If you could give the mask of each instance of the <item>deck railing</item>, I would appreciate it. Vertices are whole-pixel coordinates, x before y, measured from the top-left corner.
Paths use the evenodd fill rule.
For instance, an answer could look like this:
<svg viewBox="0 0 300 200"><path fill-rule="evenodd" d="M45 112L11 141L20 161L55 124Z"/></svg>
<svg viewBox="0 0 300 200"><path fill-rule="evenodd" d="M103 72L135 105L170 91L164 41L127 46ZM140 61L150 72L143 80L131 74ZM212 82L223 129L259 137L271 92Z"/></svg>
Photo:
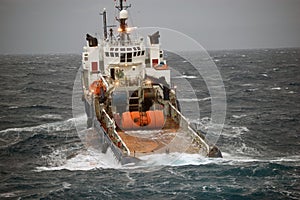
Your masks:
<svg viewBox="0 0 300 200"><path fill-rule="evenodd" d="M190 123L173 105L169 102L169 103L171 118L178 123L183 130L188 131L193 139L196 138L205 146L207 154L208 155L210 148L206 141L201 137L191 128Z"/></svg>
<svg viewBox="0 0 300 200"><path fill-rule="evenodd" d="M104 109L102 109L103 115L104 113L105 121L106 125L108 134L110 134L120 142L121 145L120 149L121 148L129 157L131 153L129 149L126 145L122 139L118 134L115 128L116 128L114 121L111 119Z"/></svg>

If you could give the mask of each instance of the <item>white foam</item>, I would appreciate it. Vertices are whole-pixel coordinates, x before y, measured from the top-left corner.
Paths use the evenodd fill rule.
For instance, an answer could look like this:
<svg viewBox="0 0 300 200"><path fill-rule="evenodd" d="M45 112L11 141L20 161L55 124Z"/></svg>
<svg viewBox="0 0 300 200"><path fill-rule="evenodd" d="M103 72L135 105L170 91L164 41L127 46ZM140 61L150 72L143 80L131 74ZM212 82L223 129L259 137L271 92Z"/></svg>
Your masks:
<svg viewBox="0 0 300 200"><path fill-rule="evenodd" d="M16 109L20 107L17 106L10 106L9 109Z"/></svg>
<svg viewBox="0 0 300 200"><path fill-rule="evenodd" d="M272 90L281 90L281 87L274 87L272 88L270 89Z"/></svg>
<svg viewBox="0 0 300 200"><path fill-rule="evenodd" d="M144 166L175 166L194 165L199 165L211 163L210 159L204 157L199 154L178 153L171 153L169 154L154 154L141 157L141 158L144 162L143 163Z"/></svg>
<svg viewBox="0 0 300 200"><path fill-rule="evenodd" d="M257 162L272 162L276 163L283 162L294 162L299 164L300 156L283 157L267 159L257 158L252 157L245 155L235 154L231 154L227 152L222 152L223 158L210 158L204 157L199 154L176 153L164 154L154 154L141 157L142 162L138 165L132 164L125 165L123 166L116 161L111 151L105 154L97 152L87 151L89 152L82 152L74 157L68 160L63 161L63 164L57 166L41 167L37 167L35 171L47 171L64 170L66 169L72 171L86 171L96 169L135 169L148 170L149 167L153 167L172 166L199 165L219 164L220 165L238 165L242 163ZM66 188L70 186L69 184L65 184Z"/></svg>
<svg viewBox="0 0 300 200"><path fill-rule="evenodd" d="M237 154L231 154L227 152L222 152L223 157L222 159L222 163L226 164L230 164L235 165L240 163L257 162L270 162L275 163L288 162L292 162L297 165L300 165L300 156L298 155L294 156L280 157L276 157L267 159L263 158L255 158L250 156Z"/></svg>
<svg viewBox="0 0 300 200"><path fill-rule="evenodd" d="M18 195L12 192L5 192L7 193L2 193L1 192L0 197L9 198L15 197Z"/></svg>
<svg viewBox="0 0 300 200"><path fill-rule="evenodd" d="M232 115L233 118L238 119L248 116L244 114L240 115Z"/></svg>
<svg viewBox="0 0 300 200"><path fill-rule="evenodd" d="M247 132L249 132L249 129L248 128L244 126L239 126L241 127L229 127L231 128L227 131L223 131L222 134L223 136L235 138L240 138L241 136L242 135L246 133ZM227 127L225 128L230 128L228 127Z"/></svg>
<svg viewBox="0 0 300 200"><path fill-rule="evenodd" d="M74 120L73 118L65 121L62 121L51 123L42 124L37 126L30 127L14 128L10 128L3 130L0 131L0 133L17 132L26 132L24 131L31 132L35 132L43 130L48 130L52 132L59 131L71 130L74 126L73 120Z"/></svg>
<svg viewBox="0 0 300 200"><path fill-rule="evenodd" d="M207 97L200 99L196 98L184 99L186 98L177 99L181 102L198 102L207 101L211 100L211 97Z"/></svg>
<svg viewBox="0 0 300 200"><path fill-rule="evenodd" d="M57 114L43 114L45 115L37 116L37 118L44 119L62 119L62 116Z"/></svg>
<svg viewBox="0 0 300 200"><path fill-rule="evenodd" d="M192 76L194 75L189 76L187 75L184 75L180 76L176 76L172 78L178 78L191 79L195 79L198 77L196 76Z"/></svg>
<svg viewBox="0 0 300 200"><path fill-rule="evenodd" d="M252 84L248 83L247 84L243 84L240 86L246 87L254 85Z"/></svg>
<svg viewBox="0 0 300 200"><path fill-rule="evenodd" d="M70 159L66 159L66 158L63 151L60 151L58 155L56 151L55 154L57 154L57 159L53 161L53 155L49 155L48 157L50 160L49 162L50 166L48 167L37 167L36 170L39 171L49 171L62 170L66 169L72 171L78 171L76 170L85 171L90 170L98 168L106 169L111 168L117 169L122 167L120 163L118 163L110 149L109 148L106 154L105 154L95 151L83 151L74 157Z"/></svg>

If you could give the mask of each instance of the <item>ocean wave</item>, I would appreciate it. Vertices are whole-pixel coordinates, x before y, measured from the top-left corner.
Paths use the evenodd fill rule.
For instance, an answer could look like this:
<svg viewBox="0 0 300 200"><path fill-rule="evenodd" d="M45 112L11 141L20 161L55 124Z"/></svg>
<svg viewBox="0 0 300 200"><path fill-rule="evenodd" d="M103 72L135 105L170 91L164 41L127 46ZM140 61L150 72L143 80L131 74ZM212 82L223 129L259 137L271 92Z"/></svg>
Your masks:
<svg viewBox="0 0 300 200"><path fill-rule="evenodd" d="M42 159L46 159L49 166L36 167L36 171L49 171L64 170L66 169L72 171L86 171L96 169L117 169L122 168L122 164L118 163L110 149L109 148L106 154L100 153L102 152L87 150L89 151L82 151L71 159L67 159L66 152L61 150L57 150L53 151L54 152L49 155Z"/></svg>
<svg viewBox="0 0 300 200"><path fill-rule="evenodd" d="M269 90L281 90L281 87L274 87Z"/></svg>
<svg viewBox="0 0 300 200"><path fill-rule="evenodd" d="M245 92L253 92L259 90L258 88L248 88L250 89L246 89Z"/></svg>
<svg viewBox="0 0 300 200"><path fill-rule="evenodd" d="M217 165L236 165L238 166L249 163L276 163L274 164L291 163L294 165L299 166L300 156L286 157L278 157L266 159L260 158L256 158L248 156L244 156L223 152L223 158L210 158L204 157L199 154L178 153L162 154L156 154L148 155L141 157L142 162L135 164L121 165L115 158L113 154L110 149L106 154L96 151L81 151L80 153L69 159L67 157L65 151L55 151L51 154L41 159L47 159L48 166L42 166L36 167L35 171L55 171L60 170L81 171L87 171L97 169L105 169L142 170L149 171L150 169L157 170L165 166L196 166L216 164Z"/></svg>
<svg viewBox="0 0 300 200"><path fill-rule="evenodd" d="M9 109L18 109L20 107L18 106L10 106Z"/></svg>
<svg viewBox="0 0 300 200"><path fill-rule="evenodd" d="M232 165L236 165L242 163L252 163L256 162L269 163L281 163L290 162L297 166L300 166L300 156L298 155L289 156L279 157L273 157L265 158L267 157L261 158L263 157L257 158L253 157L255 156L242 155L234 153L224 152L222 152L223 157L221 163L229 164Z"/></svg>
<svg viewBox="0 0 300 200"><path fill-rule="evenodd" d="M55 119L53 120L58 119L62 119L62 116L58 114L43 114L45 115L37 116L36 117L36 118L43 119Z"/></svg>
<svg viewBox="0 0 300 200"><path fill-rule="evenodd" d="M171 78L176 78L189 79L195 79L199 77L192 75L183 75L179 76L176 76Z"/></svg>
<svg viewBox="0 0 300 200"><path fill-rule="evenodd" d="M245 84L240 85L244 87L253 86L253 84L247 83Z"/></svg>
<svg viewBox="0 0 300 200"><path fill-rule="evenodd" d="M41 135L56 135L60 132L63 132L68 131L68 135L66 136L70 136L73 134L71 130L75 129L74 120L75 119L69 119L69 120L43 124L36 126L29 127L15 128L10 128L3 130L0 131L0 146L1 148L5 148L10 147L17 144L21 142L24 142L31 139L31 138L38 137Z"/></svg>
<svg viewBox="0 0 300 200"><path fill-rule="evenodd" d="M178 99L181 103L181 101L184 102L196 102L207 101L211 100L211 97L208 97L200 99L196 98L184 99Z"/></svg>
<svg viewBox="0 0 300 200"><path fill-rule="evenodd" d="M238 119L248 116L244 114L240 115L232 115L233 118Z"/></svg>

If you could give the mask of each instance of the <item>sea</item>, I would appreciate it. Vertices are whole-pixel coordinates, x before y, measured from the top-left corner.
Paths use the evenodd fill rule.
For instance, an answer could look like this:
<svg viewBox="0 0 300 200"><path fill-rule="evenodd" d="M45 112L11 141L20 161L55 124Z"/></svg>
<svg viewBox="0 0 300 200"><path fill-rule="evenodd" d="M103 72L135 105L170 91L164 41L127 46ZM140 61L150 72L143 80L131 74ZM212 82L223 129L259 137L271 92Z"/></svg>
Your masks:
<svg viewBox="0 0 300 200"><path fill-rule="evenodd" d="M277 49L223 50L208 52L222 78L226 95L226 113L224 123L216 144L222 152L223 158L208 158L183 153L177 154L161 154L150 157L143 166L128 165L122 166L108 153L94 152L87 148L80 139L74 121L81 120L85 123L84 113L80 116L73 116L72 105L73 87L81 65L81 54L24 55L0 55L0 199L179 199L300 199L300 48L282 48ZM181 86L177 89L182 110L195 128L205 132L209 127L218 125L211 122L211 95L203 78L190 67L190 62L174 53L166 53L169 66L177 73L171 78ZM185 96L184 85L192 88L194 96ZM180 84L181 80L188 84Z"/></svg>

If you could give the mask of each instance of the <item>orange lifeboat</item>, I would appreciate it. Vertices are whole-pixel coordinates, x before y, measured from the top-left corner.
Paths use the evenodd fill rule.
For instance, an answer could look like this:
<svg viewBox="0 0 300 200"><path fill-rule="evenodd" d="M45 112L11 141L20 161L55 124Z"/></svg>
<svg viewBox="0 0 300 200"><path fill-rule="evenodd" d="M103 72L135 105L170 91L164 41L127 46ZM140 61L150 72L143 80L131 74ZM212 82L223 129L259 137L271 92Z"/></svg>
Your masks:
<svg viewBox="0 0 300 200"><path fill-rule="evenodd" d="M90 92L91 92L95 95L100 96L98 95L104 96L105 91L106 93L106 88L102 80L100 79L101 80L97 80L92 83L89 88Z"/></svg>
<svg viewBox="0 0 300 200"><path fill-rule="evenodd" d="M169 69L168 65L163 62L161 62L161 63L154 66L155 69L158 70L165 70Z"/></svg>

